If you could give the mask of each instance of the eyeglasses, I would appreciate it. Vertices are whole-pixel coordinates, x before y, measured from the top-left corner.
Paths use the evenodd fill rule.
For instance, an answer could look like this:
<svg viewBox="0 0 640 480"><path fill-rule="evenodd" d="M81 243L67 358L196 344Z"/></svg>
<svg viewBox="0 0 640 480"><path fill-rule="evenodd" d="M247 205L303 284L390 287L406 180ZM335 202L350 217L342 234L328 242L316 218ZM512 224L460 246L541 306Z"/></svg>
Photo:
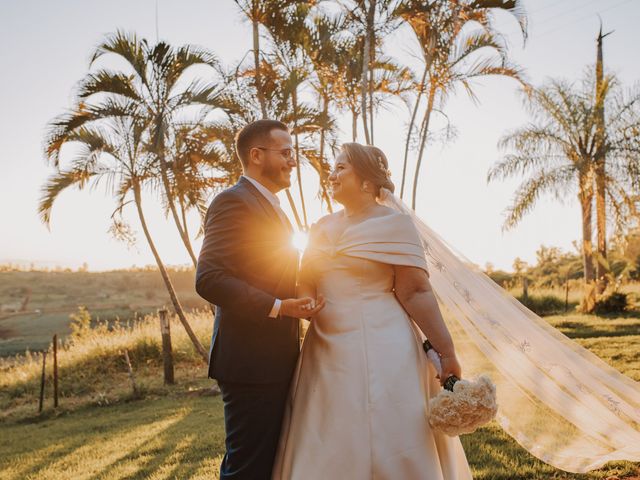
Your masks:
<svg viewBox="0 0 640 480"><path fill-rule="evenodd" d="M278 152L282 155L285 159L290 160L294 158L294 153L293 149L289 148L283 149L272 149L264 147L256 146L258 147L253 147L262 150Z"/></svg>

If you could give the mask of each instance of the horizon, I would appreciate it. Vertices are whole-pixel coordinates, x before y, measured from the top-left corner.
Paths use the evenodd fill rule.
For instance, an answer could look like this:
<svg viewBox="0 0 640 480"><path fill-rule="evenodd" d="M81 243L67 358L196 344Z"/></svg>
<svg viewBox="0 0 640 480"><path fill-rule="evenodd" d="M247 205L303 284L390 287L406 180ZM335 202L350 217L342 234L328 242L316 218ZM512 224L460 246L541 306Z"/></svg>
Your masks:
<svg viewBox="0 0 640 480"><path fill-rule="evenodd" d="M54 206L50 231L38 220L35 208L40 188L52 170L44 163L41 149L46 123L71 105L74 86L88 70L87 59L93 47L108 33L120 29L133 32L154 42L157 3L159 38L175 45L193 43L213 50L227 66L240 59L251 47L250 27L232 1L189 0L176 5L165 0L131 2L116 0L107 4L74 0L57 6L42 0L31 0L5 5L0 31L0 59L8 72L15 72L0 79L0 103L5 113L0 120L0 146L4 170L0 180L1 199L0 224L7 226L0 239L1 263L24 262L76 269L86 262L90 271L101 272L154 264L134 215L125 215L138 234L138 245L132 250L107 235L113 204L111 198L102 194L102 189L64 192ZM530 119L522 107L517 83L509 79L489 78L476 82L479 101L477 106L461 91L452 96L444 109L459 135L446 146L428 145L420 181L417 212L437 232L474 263L484 268L489 262L498 270L511 271L516 256L531 264L540 245L559 247L566 252L574 252L573 243L581 237L579 206L572 197L562 203L550 196L543 198L515 229L502 233L502 215L519 183L516 179L487 185L484 179L488 168L505 154L497 149L497 140L511 128L522 125ZM498 18L498 28L509 40L511 58L525 70L527 79L536 87L548 77L579 81L584 70L595 62L598 13L602 18L604 32L615 30L604 42L605 72L616 72L627 88L640 80L640 63L631 61L640 35L633 22L640 17L640 2L625 0L524 1L529 13L529 37L524 48L512 18ZM376 145L382 148L390 160L393 181L398 184L405 130L409 117L407 109L398 102L376 114ZM186 265L188 261L171 222L162 215L156 197L147 193L149 224L166 265ZM409 64L416 45L402 31L389 38L385 51ZM317 186L316 177L307 168L303 180L308 201ZM340 115L341 139L348 140L350 119ZM322 213L316 202L310 202L309 219L315 222ZM198 218L190 216L191 232L196 231ZM199 251L201 239L196 239L193 246ZM285 201L282 208L291 213ZM434 126L443 125L440 117Z"/></svg>

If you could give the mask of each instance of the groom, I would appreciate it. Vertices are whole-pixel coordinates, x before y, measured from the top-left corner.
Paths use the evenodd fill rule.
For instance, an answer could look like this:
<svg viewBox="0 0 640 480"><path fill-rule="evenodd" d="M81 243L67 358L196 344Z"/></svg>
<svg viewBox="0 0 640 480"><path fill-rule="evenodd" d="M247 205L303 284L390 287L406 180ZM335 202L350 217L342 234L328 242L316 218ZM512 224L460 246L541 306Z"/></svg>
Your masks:
<svg viewBox="0 0 640 480"><path fill-rule="evenodd" d="M312 316L324 306L320 303L316 306L311 298L295 299L295 292L298 255L292 243L292 227L280 206L276 193L290 186L290 175L296 164L290 135L286 124L273 120L259 120L245 126L236 136L236 152L242 164L243 174L237 184L217 195L208 210L205 221L204 239L196 271L196 290L200 296L217 306L210 352L209 377L217 380L222 393L226 435L226 452L220 467L220 480L269 480L277 447L289 384L299 353L299 318Z"/></svg>

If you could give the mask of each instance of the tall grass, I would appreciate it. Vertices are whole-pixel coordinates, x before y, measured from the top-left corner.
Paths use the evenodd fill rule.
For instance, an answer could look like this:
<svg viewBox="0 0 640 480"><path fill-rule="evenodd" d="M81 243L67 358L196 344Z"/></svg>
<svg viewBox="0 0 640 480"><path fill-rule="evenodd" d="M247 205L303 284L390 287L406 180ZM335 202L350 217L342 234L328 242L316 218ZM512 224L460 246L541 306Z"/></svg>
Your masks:
<svg viewBox="0 0 640 480"><path fill-rule="evenodd" d="M58 350L59 391L62 397L86 396L110 390L115 380L122 380L115 383L127 386L127 369L123 354L126 349L136 372L143 377L148 370L156 376L161 364L161 339L159 319L156 315L149 315L136 322L109 324L104 322L93 328L87 329L81 336L69 338ZM4 415L24 401L31 402L39 395L43 353L27 353L23 355L0 359L0 407ZM171 319L171 328L174 363L190 368L202 368L204 364L193 348L179 321ZM204 345L209 343L212 325L211 311L199 311L189 314L189 320L196 334ZM52 346L47 352L47 375L50 380L52 369Z"/></svg>

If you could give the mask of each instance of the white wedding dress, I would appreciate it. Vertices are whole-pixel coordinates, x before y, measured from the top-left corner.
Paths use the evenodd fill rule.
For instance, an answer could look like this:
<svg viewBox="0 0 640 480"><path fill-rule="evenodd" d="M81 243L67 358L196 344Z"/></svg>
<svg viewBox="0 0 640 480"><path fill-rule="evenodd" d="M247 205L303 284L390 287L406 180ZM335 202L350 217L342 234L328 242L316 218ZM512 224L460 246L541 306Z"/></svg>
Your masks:
<svg viewBox="0 0 640 480"><path fill-rule="evenodd" d="M381 217L372 217L349 227L337 238L332 238L324 225L332 220L331 216L324 218L311 229L309 245L304 256L302 268L315 279L317 292L326 298L326 306L312 321L306 336L292 384L273 474L274 479L283 480L346 479L350 480L395 479L463 480L472 478L460 441L431 430L428 421L428 399L438 393L441 388L422 348L422 335L393 294L394 265L414 266L427 270L423 246L410 216L394 212Z"/></svg>

